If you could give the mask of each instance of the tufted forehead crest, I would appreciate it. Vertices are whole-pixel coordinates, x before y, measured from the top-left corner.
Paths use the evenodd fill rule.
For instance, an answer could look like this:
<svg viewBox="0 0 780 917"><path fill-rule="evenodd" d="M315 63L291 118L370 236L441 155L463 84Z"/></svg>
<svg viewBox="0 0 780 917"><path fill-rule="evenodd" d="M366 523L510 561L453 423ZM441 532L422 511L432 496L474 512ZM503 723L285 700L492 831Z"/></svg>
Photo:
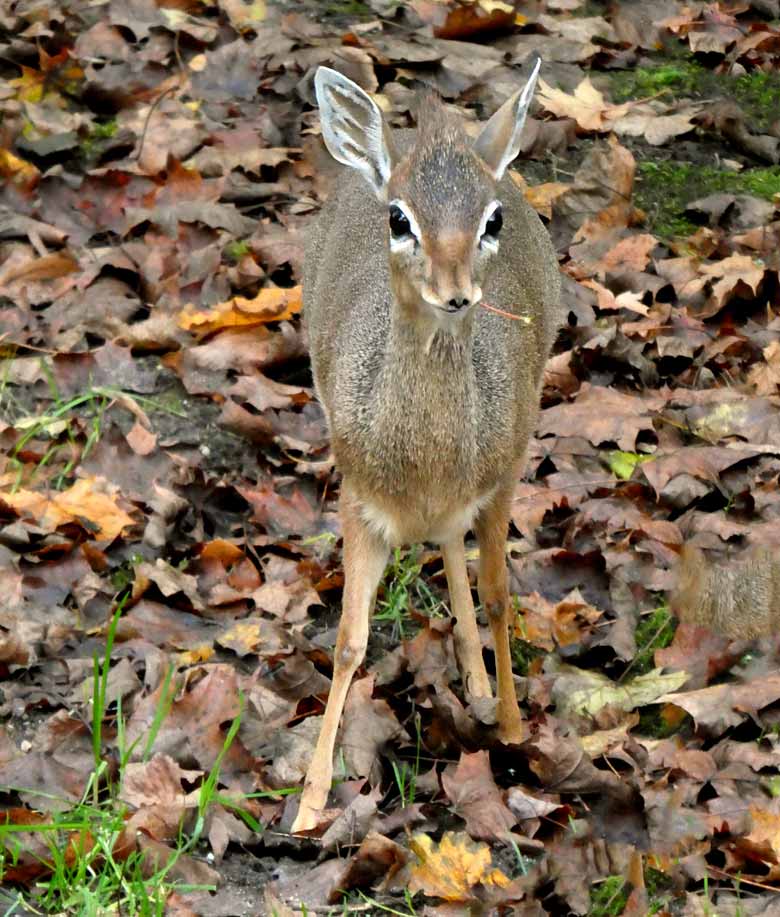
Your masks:
<svg viewBox="0 0 780 917"><path fill-rule="evenodd" d="M495 184L484 164L474 151L472 142L466 133L459 118L447 112L440 100L434 94L426 94L420 99L417 110L418 134L417 142L397 174L399 186L394 192L412 204L423 228L438 229L445 223L453 227L466 226L479 219L486 205L495 196Z"/></svg>

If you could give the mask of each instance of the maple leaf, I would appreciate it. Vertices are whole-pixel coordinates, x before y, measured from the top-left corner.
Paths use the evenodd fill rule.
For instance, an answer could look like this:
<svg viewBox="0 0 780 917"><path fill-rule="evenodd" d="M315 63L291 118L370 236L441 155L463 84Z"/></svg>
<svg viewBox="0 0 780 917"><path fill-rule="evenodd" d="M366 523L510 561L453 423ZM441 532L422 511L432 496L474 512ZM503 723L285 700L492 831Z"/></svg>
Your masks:
<svg viewBox="0 0 780 917"><path fill-rule="evenodd" d="M474 899L473 891L477 885L486 886L505 887L510 884L509 878L500 870L492 867L492 854L487 844L474 842L464 833L446 832L437 846L429 835L419 834L411 838L410 846L421 862L412 868L409 890L412 894L422 890L427 896L440 898L453 902L464 902Z"/></svg>
<svg viewBox="0 0 780 917"><path fill-rule="evenodd" d="M35 519L41 526L53 531L61 525L71 522L89 523L84 527L98 539L110 541L120 535L125 528L135 524L135 520L117 504L115 497L106 491L115 492L104 479L90 476L77 480L68 490L50 495L24 489L0 493L0 499L21 515L28 515Z"/></svg>
<svg viewBox="0 0 780 917"><path fill-rule="evenodd" d="M576 87L573 94L567 94L562 90L553 88L542 79L539 80L538 100L546 110L561 117L572 117L583 130L600 132L610 130L613 122L627 113L630 108L630 104L615 105L605 100L603 94L594 87L589 77L585 77Z"/></svg>

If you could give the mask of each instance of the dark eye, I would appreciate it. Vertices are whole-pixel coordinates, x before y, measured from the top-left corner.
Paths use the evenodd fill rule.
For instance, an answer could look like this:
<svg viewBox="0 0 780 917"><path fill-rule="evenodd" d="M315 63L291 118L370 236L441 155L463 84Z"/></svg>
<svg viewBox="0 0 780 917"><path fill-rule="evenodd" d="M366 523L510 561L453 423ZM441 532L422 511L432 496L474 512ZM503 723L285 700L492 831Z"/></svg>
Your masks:
<svg viewBox="0 0 780 917"><path fill-rule="evenodd" d="M400 239L411 235L411 226L408 218L400 208L395 205L391 205L389 209L389 225L392 236L396 239Z"/></svg>
<svg viewBox="0 0 780 917"><path fill-rule="evenodd" d="M497 238L503 225L502 209L499 205L493 212L491 216L488 220L485 227L485 235L495 238Z"/></svg>

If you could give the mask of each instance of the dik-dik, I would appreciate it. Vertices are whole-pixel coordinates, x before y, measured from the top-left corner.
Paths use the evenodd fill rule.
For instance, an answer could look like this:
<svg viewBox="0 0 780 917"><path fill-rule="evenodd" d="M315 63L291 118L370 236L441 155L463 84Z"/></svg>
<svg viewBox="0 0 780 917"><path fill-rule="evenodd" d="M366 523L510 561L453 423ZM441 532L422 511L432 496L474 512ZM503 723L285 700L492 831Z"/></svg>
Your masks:
<svg viewBox="0 0 780 917"><path fill-rule="evenodd" d="M491 628L497 678L499 738L508 743L521 740L523 727L514 687L508 630L510 607L505 552L511 500L537 414L543 370L560 318L560 287L556 257L545 229L505 171L519 151L521 133L540 68L538 62L526 86L509 98L474 140L432 95L420 99L416 131L391 131L374 101L362 89L332 69L321 67L314 78L323 136L331 155L346 166L306 243L304 304L316 390L326 413L336 464L342 475L340 503L345 581L332 684L318 742L307 775L293 831L315 828L331 787L334 745L349 683L364 657L375 595L392 545L428 541L441 545L454 619L454 639L466 698L491 697L466 567L464 535L473 528L480 548L478 591ZM515 318L492 313L479 306L483 300Z"/></svg>

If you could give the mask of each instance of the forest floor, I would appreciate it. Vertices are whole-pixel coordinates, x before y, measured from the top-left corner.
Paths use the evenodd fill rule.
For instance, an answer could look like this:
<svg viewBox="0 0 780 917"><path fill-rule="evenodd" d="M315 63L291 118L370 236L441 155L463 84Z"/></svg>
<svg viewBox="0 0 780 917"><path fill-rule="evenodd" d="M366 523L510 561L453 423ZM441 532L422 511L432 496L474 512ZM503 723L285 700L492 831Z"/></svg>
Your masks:
<svg viewBox="0 0 780 917"><path fill-rule="evenodd" d="M300 1L72 0L7 4L0 9L0 909L4 913L225 915L292 914L780 915L780 683L778 639L735 641L676 621L668 607L680 546L693 542L719 566L762 544L780 546L780 10L778 0L731 3L455 0ZM323 415L314 397L301 316L302 235L326 196L331 165L322 145L312 81L317 65L335 67L372 93L393 127L411 125L416 88L433 86L475 126L521 85L537 52L544 59L541 80L512 175L551 232L563 273L566 318L547 368L539 423L514 500L507 561L516 611L511 643L527 738L516 747L499 742L491 710L466 704L455 663L441 556L431 544L396 551L379 593L366 662L351 687L337 746L336 782L320 827L305 838L290 832L329 688L342 582L338 492ZM489 633L480 611L486 663L494 672Z"/></svg>

